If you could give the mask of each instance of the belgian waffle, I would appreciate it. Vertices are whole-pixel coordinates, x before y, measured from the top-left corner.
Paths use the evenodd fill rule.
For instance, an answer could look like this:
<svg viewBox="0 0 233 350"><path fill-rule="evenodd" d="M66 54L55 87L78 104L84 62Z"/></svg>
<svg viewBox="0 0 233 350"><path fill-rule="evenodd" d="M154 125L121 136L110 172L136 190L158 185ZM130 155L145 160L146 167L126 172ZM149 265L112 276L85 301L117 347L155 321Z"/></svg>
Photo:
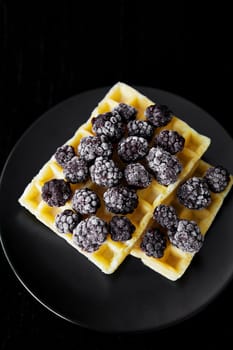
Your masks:
<svg viewBox="0 0 233 350"><path fill-rule="evenodd" d="M61 207L50 207L41 199L41 189L44 183L54 178L64 178L62 169L56 161L53 155L27 186L19 199L19 203L31 212L40 221L65 240L85 256L100 269L105 273L109 274L114 272L119 266L130 252L132 248L145 229L152 215L154 208L168 197L177 187L183 178L187 176L207 149L210 143L210 138L200 134L179 118L174 116L169 124L165 127L156 129L156 133L165 128L179 132L185 139L185 147L178 155L183 167L183 169L175 183L166 187L161 185L154 179L148 188L137 191L139 202L137 207L132 214L127 215L136 229L131 239L124 242L118 242L111 240L110 235L97 251L90 253L84 252L73 243L71 234L61 234L57 231L54 223L56 215L65 209L71 208L71 201L67 202L65 206ZM93 111L88 120L82 125L78 129L75 133L66 143L73 146L76 150L82 137L93 135L91 119L99 114L107 112L111 110L121 102L128 104L136 108L138 112L137 119L145 119L144 114L145 109L150 105L155 103L135 89L123 83L119 82L112 87ZM102 205L97 211L96 215L108 222L112 216L105 208L102 197L105 190L89 181L84 186L92 189L100 196ZM83 184L71 185L72 190L83 187Z"/></svg>
<svg viewBox="0 0 233 350"><path fill-rule="evenodd" d="M195 254L196 253L188 253L181 250L169 243L165 250L165 255L161 258L148 257L140 248L142 236L136 243L131 253L134 257L140 258L145 265L169 279L174 281L182 276L190 264ZM176 195L176 191L164 200L161 204L172 205L175 209L179 218L190 220L194 220L198 225L202 234L205 235L222 205L224 199L231 189L233 182L233 178L231 175L230 181L227 187L223 192L217 193L211 193L211 203L207 208L199 210L190 210L179 203ZM189 175L192 176L203 177L207 169L212 166L202 160L200 160ZM155 220L151 219L147 227L156 227Z"/></svg>

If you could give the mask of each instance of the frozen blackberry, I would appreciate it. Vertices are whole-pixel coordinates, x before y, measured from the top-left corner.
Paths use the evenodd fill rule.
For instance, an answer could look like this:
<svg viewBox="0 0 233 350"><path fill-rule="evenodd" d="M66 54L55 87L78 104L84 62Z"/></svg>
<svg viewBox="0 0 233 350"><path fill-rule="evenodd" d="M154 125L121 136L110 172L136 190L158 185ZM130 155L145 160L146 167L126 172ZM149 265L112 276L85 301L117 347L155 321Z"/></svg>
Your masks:
<svg viewBox="0 0 233 350"><path fill-rule="evenodd" d="M108 231L108 227L107 223L98 217L96 216L92 216L82 221L74 228L73 233L73 241L78 247L87 252L91 253L99 249L99 248L106 239L107 237Z"/></svg>
<svg viewBox="0 0 233 350"><path fill-rule="evenodd" d="M94 132L98 135L103 135L113 142L115 142L119 140L123 135L125 131L125 126L123 122L123 119L117 111L111 111L113 112L109 112L102 114L100 114L92 119L92 127Z"/></svg>
<svg viewBox="0 0 233 350"><path fill-rule="evenodd" d="M147 231L144 235L142 241L140 245L141 249L145 252L145 254L152 257L159 258L163 257L165 248L166 248L167 242L165 235L157 228L152 228L147 230Z"/></svg>
<svg viewBox="0 0 233 350"><path fill-rule="evenodd" d="M208 207L208 206L211 202L211 196L207 183L205 179L200 177L193 177L191 178L190 178L180 185L177 191L177 197L181 204L190 209L200 209Z"/></svg>
<svg viewBox="0 0 233 350"><path fill-rule="evenodd" d="M136 118L137 113L137 109L134 108L134 107L124 103L119 103L114 109L114 111L117 111L119 113L123 120L123 122L127 122Z"/></svg>
<svg viewBox="0 0 233 350"><path fill-rule="evenodd" d="M85 160L78 157L78 156L74 156L69 162L67 162L63 169L63 172L66 180L71 183L74 184L82 182L84 182L88 179L89 173L88 165L87 164Z"/></svg>
<svg viewBox="0 0 233 350"><path fill-rule="evenodd" d="M204 241L204 237L201 233L199 228L195 221L184 220L180 220L176 231L168 231L168 236L171 243L183 251L191 253L195 253L199 251L202 246Z"/></svg>
<svg viewBox="0 0 233 350"><path fill-rule="evenodd" d="M121 171L116 165L113 160L102 157L98 157L90 168L90 172L91 180L95 183L101 186L108 187L112 187L118 185L123 176L122 172Z"/></svg>
<svg viewBox="0 0 233 350"><path fill-rule="evenodd" d="M152 176L151 175L145 168L142 164L138 163L131 163L126 166L124 171L124 175L128 185L138 188L144 188L148 187L152 180Z"/></svg>
<svg viewBox="0 0 233 350"><path fill-rule="evenodd" d="M118 144L118 154L121 159L125 162L133 162L143 158L148 152L149 148L149 146L147 140L141 137L135 136L129 136L129 137L122 139Z"/></svg>
<svg viewBox="0 0 233 350"><path fill-rule="evenodd" d="M112 240L117 241L124 241L128 240L132 238L132 235L135 230L135 227L127 217L123 216L113 216L109 223L109 229L111 236Z"/></svg>
<svg viewBox="0 0 233 350"><path fill-rule="evenodd" d="M62 179L53 179L44 183L41 194L42 198L48 205L52 207L54 206L59 207L65 205L66 202L71 198L72 192L70 186L70 184Z"/></svg>
<svg viewBox="0 0 233 350"><path fill-rule="evenodd" d="M177 227L179 219L178 218L174 207L173 206L163 205L161 204L155 208L153 215L153 217L162 227L167 229L170 230L175 230Z"/></svg>
<svg viewBox="0 0 233 350"><path fill-rule="evenodd" d="M59 233L72 233L74 228L75 228L80 221L81 220L81 216L73 211L69 209L67 209L62 212L56 215L55 221L55 225Z"/></svg>
<svg viewBox="0 0 233 350"><path fill-rule="evenodd" d="M154 131L154 127L146 121L140 120L132 120L134 121L130 121L127 125L128 133L129 136L140 136L148 140L149 140L152 138Z"/></svg>
<svg viewBox="0 0 233 350"><path fill-rule="evenodd" d="M148 162L148 166L154 174L155 177L158 182L163 185L167 186L175 182L176 182L178 176L182 169L182 165L179 160L175 155L172 155L168 152L159 147L152 147L149 152L149 153L146 158Z"/></svg>
<svg viewBox="0 0 233 350"><path fill-rule="evenodd" d="M204 177L207 182L209 188L211 192L217 193L222 192L227 186L230 180L230 175L227 169L220 165L214 167L208 168Z"/></svg>
<svg viewBox="0 0 233 350"><path fill-rule="evenodd" d="M123 214L132 213L137 206L138 204L138 197L136 191L123 186L118 186L110 188L103 194L104 201L107 209L107 210L113 213L118 214Z"/></svg>
<svg viewBox="0 0 233 350"><path fill-rule="evenodd" d="M92 162L95 158L100 156L109 157L112 155L113 150L112 143L108 142L106 137L104 136L99 136L101 137L95 136L88 136L82 138L78 147L78 152L81 158L88 162Z"/></svg>
<svg viewBox="0 0 233 350"><path fill-rule="evenodd" d="M67 162L71 160L75 155L75 151L73 147L73 146L68 145L64 145L62 146L57 148L57 149L54 155L55 159L59 165L61 165L63 168L67 163Z"/></svg>
<svg viewBox="0 0 233 350"><path fill-rule="evenodd" d="M181 151L183 151L182 150L184 146L185 140L178 132L171 130L162 130L155 138L155 146L158 146L162 148L172 154L175 154Z"/></svg>
<svg viewBox="0 0 233 350"><path fill-rule="evenodd" d="M79 189L75 190L72 200L72 208L77 212L83 215L86 214L95 214L100 206L100 200L97 194L92 190L88 188L81 188L83 189Z"/></svg>
<svg viewBox="0 0 233 350"><path fill-rule="evenodd" d="M173 114L168 108L166 105L155 104L147 107L145 111L145 115L149 123L150 123L155 127L161 127L167 125L171 120L173 116Z"/></svg>

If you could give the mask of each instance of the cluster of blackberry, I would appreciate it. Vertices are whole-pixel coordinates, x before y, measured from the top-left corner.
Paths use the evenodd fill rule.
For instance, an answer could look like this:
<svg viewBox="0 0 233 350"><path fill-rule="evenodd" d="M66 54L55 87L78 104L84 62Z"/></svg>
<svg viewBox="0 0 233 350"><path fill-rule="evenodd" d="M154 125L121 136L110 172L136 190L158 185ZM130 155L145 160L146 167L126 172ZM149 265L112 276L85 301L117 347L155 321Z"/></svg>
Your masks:
<svg viewBox="0 0 233 350"><path fill-rule="evenodd" d="M54 223L59 233L73 233L74 240L79 247L89 252L96 250L105 239L108 229L113 240L126 240L130 239L135 228L127 217L123 216L134 211L138 204L137 189L148 187L152 180L152 176L145 166L138 161L148 156L148 167L154 174L159 182L166 185L176 180L176 174L182 169L170 156L166 157L166 149L180 150L182 142L177 135L161 135L155 141L160 148L160 156L154 157L154 153L149 148L149 142L152 138L155 128L166 125L172 119L172 114L166 106L154 105L148 107L145 112L146 121L136 120L137 109L125 103L119 103L112 111L92 117L92 129L96 136L87 136L82 138L76 152L72 145L63 145L56 150L54 157L57 162L63 169L64 179L53 179L44 184L42 188L42 198L51 206L64 206L67 201L71 199L71 209L66 209L57 215ZM101 204L100 198L94 191L86 187L75 190L72 195L71 184L85 183L90 178L93 183L107 188L103 195L103 200L108 211L114 214L121 214L113 216L109 224L95 216ZM113 143L117 144L117 155L125 164L123 172L112 159L113 153ZM121 183L124 176L125 185Z"/></svg>
<svg viewBox="0 0 233 350"><path fill-rule="evenodd" d="M152 180L152 174L160 184L167 186L175 182L183 167L176 155L184 148L185 140L178 132L170 130L163 130L154 137L152 148L150 145L155 129L166 126L172 119L173 114L166 106L157 104L148 106L145 111L145 120L136 120L137 109L125 103L119 103L113 110L92 118L92 129L95 136L86 136L81 139L76 152L73 146L67 144L57 148L54 157L63 170L64 179L53 179L45 183L42 189L42 198L49 206L63 207L67 201L71 200L71 209L65 209L56 216L54 225L61 234L72 233L74 241L80 248L88 252L94 252L106 240L108 231L113 241L125 241L132 237L135 227L125 215L133 212L138 204L137 190L148 187ZM160 225L168 231L167 237L157 228L152 228L147 231L142 240L141 247L149 256L162 257L167 244L167 240L184 251L195 252L199 250L203 242L203 238L198 227L193 221L181 220L177 217L174 207L161 205L155 209L153 217ZM210 191L217 192L224 190L231 177L225 168L218 166L208 170L203 178L194 177L181 184L176 195L182 204L191 209L198 209L209 206L211 200ZM72 184L85 183L89 179L94 183L105 188L103 195L103 201L108 211L114 215L109 224L95 215L101 205L101 201L97 193L88 187L84 187L72 191ZM123 165L123 169L113 160L114 152ZM143 164L139 162L144 159Z"/></svg>
<svg viewBox="0 0 233 350"><path fill-rule="evenodd" d="M141 249L149 256L153 256L159 258L163 257L165 249L167 245L167 241L169 240L171 244L184 251L184 252L195 253L199 251L203 244L204 236L202 235L198 226L194 221L182 219L179 219L173 206L165 205L162 204L156 207L153 214L153 217L159 225L167 231L167 235L159 228L150 228L144 235L141 244Z"/></svg>
<svg viewBox="0 0 233 350"><path fill-rule="evenodd" d="M186 252L194 253L199 251L202 246L204 240L204 236L202 235L198 226L195 222L191 220L181 219L178 217L174 207L170 205L159 205L154 209L153 217L161 226L167 230L168 238L173 245Z"/></svg>
<svg viewBox="0 0 233 350"><path fill-rule="evenodd" d="M166 106L157 104L148 106L145 111L145 116L146 120L136 120L137 109L125 103L119 103L113 110L96 116L92 120L92 129L96 136L87 136L82 138L76 152L71 145L63 145L57 149L54 156L59 165L63 168L64 177L67 187L71 184L84 183L90 178L93 183L107 188L116 187L112 192L117 193L122 191L121 182L123 179L130 188L125 187L124 196L120 203L106 203L107 208L114 213L118 213L120 211L125 214L135 209L135 205L132 201L131 195L132 191L149 186L152 180L152 173L158 182L166 186L176 181L178 175L181 171L182 167L178 160L172 154L181 150L184 143L184 139L176 133L171 131L167 132L165 131L156 136L155 141L156 147L149 149L149 142L154 134L154 129L168 124L172 118L172 113ZM63 202L67 200L67 194L62 201L63 194L59 191L59 200L54 197L58 196L49 194L46 186L42 188L43 198L50 197L47 201L49 205L64 205ZM117 156L125 163L123 172L112 159L114 143L117 143ZM147 162L148 170L146 169L145 164L137 163L144 158ZM48 185L53 188L53 181ZM109 198L108 191L104 198ZM119 205L123 207L120 210ZM93 210L89 212L92 214Z"/></svg>
<svg viewBox="0 0 233 350"><path fill-rule="evenodd" d="M119 141L124 135L128 124L136 118L137 111L134 107L121 103L110 112L96 116L98 117L92 119L92 126L95 136L88 136L81 139L76 152L73 146L69 145L64 145L56 149L54 157L63 170L64 179L53 179L45 183L42 189L42 198L48 205L60 207L65 205L67 201L71 200L71 209L66 209L62 211L56 216L54 224L58 232L64 234L69 233L73 234L73 240L80 248L88 252L92 252L98 249L101 244L106 240L108 231L113 241L123 241L128 240L132 237L135 227L124 214L130 213L135 209L138 204L138 197L135 190L121 185L120 182L123 177L123 173L115 162L111 158L113 155L113 144ZM101 201L97 193L88 187L84 187L77 189L72 192L71 184L85 183L88 179L100 186L106 187L103 197L107 210L114 214L123 214L113 216L109 223L108 223L96 216L97 211L101 205ZM144 145L144 139L139 137L139 143L132 134L133 143L131 143L132 149L127 155L134 157L138 151L143 157L147 152L148 145L146 139ZM138 181L138 186L146 186L143 183ZM148 133L149 128L144 127L143 130ZM147 181L149 185L149 175Z"/></svg>
<svg viewBox="0 0 233 350"><path fill-rule="evenodd" d="M216 193L222 192L227 186L230 180L230 175L227 169L220 165L216 165L218 166L211 167L207 170L203 177L192 177L182 183L179 187L177 191L177 197L180 203L186 207L190 209L201 209L206 208L210 205L211 201L211 192Z"/></svg>
<svg viewBox="0 0 233 350"><path fill-rule="evenodd" d="M150 148L149 144L156 128L164 127L172 120L173 114L165 105L155 104L148 106L145 111L145 120L136 120L137 111L135 108L124 103L119 103L112 111L98 115L92 119L92 128L97 137L105 137L109 142L117 144L117 155L122 162L125 163L124 179L128 185L136 189L147 187L151 181L151 173L160 184L167 186L175 182L182 169L179 159L174 155L183 149L185 141L184 138L175 131L169 130L163 130L154 138L154 147ZM116 172L115 165L112 163L109 171L105 169L100 171L100 166L92 166L91 177L93 181L104 186L110 187L108 179L112 179L114 171ZM145 162L139 166L135 166L127 167L127 164L133 164L145 158L147 169L145 167ZM117 171L114 186L119 184ZM139 177L143 172L143 175L139 182ZM107 167L102 164L101 167ZM136 173L137 170L141 173Z"/></svg>
<svg viewBox="0 0 233 350"><path fill-rule="evenodd" d="M150 150L146 158L148 163L148 166L152 172L156 180L162 185L167 186L175 182L182 169L182 165L178 159L175 154L183 150L185 140L178 132L171 130L163 130L157 134L154 139L154 145ZM148 120L154 127L158 127L165 126L171 121L172 117L172 112L168 110L167 106L156 104L147 108L145 114Z"/></svg>
<svg viewBox="0 0 233 350"><path fill-rule="evenodd" d="M225 190L229 183L230 179L230 175L227 169L220 165L208 169L203 177L192 177L182 183L178 189L177 194L179 202L189 209L199 210L208 207L211 202L211 192L218 193ZM201 233L197 223L191 220L181 219L178 217L174 207L172 206L161 204L154 209L153 217L161 227L167 230L167 237L172 244L185 252L194 253L198 252L202 246L204 241L204 237ZM153 256L159 258L163 256L166 245L166 237L159 229L150 228L144 235L141 244L141 249L149 256Z"/></svg>

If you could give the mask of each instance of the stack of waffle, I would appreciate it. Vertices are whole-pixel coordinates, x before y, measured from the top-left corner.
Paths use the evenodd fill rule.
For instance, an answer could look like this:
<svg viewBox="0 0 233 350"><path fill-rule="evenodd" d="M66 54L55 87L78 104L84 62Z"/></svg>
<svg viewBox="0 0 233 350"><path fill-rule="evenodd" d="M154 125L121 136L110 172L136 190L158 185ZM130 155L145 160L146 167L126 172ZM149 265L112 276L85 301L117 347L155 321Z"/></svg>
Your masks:
<svg viewBox="0 0 233 350"><path fill-rule="evenodd" d="M168 278L174 280L182 275L192 260L194 254L184 252L170 244L167 247L163 258L150 258L140 248L140 240L147 227L151 224L154 208L160 204L172 204L177 210L180 217L195 220L199 226L203 236L210 226L232 184L232 178L227 188L221 193L212 195L212 203L207 209L196 211L186 209L177 202L176 195L176 190L183 180L193 175L202 175L210 165L200 160L210 144L210 138L200 134L178 117L174 116L167 126L156 129L156 133L164 129L175 130L185 138L185 147L177 155L182 165L182 170L176 182L167 186L161 185L154 179L147 188L137 190L138 200L138 206L132 213L126 215L136 228L131 239L124 241L113 241L109 235L99 249L91 253L86 252L81 249L73 242L71 233L62 234L57 231L55 224L55 216L65 209L71 209L71 200L61 207L51 207L41 198L41 191L45 182L55 178L64 179L63 169L56 161L53 155L27 186L19 199L19 203L32 213L40 221L65 240L93 263L106 274L113 273L130 253L134 256L141 259L144 264ZM66 143L77 149L81 139L87 136L95 136L92 127L92 118L110 111L120 103L125 103L136 108L137 112L137 119L145 120L144 113L147 107L155 103L135 89L123 83L119 82L112 87L93 111L89 118ZM101 205L96 215L108 223L113 215L104 207L103 196L104 189L90 181L85 182L85 186L94 190L101 199ZM84 187L84 184L71 184L72 190Z"/></svg>

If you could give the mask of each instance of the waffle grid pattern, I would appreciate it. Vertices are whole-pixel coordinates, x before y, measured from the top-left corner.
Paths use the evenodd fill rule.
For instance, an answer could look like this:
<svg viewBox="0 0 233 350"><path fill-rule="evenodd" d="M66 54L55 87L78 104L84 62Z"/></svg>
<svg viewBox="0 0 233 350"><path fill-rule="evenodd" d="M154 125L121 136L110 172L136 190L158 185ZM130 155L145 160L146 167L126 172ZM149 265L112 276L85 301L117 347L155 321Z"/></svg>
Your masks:
<svg viewBox="0 0 233 350"><path fill-rule="evenodd" d="M139 259L147 266L171 280L176 280L182 276L190 264L195 254L193 253L186 253L169 243L165 250L164 256L160 259L147 256L140 248L140 245L143 234L140 239L136 242L135 246L132 250L130 254ZM231 189L233 182L233 177L231 176L230 182L225 190L220 193L215 193L211 192L211 203L207 208L199 210L191 210L180 204L176 196L176 191L164 200L161 204L172 205L175 209L179 218L183 219L194 220L198 225L203 235L206 234L222 205L224 199ZM201 160L200 160L197 165L189 175L188 177L193 176L203 177L206 171L211 165ZM155 220L151 219L147 227L156 227L156 223Z"/></svg>
<svg viewBox="0 0 233 350"><path fill-rule="evenodd" d="M133 247L147 226L151 218L154 208L168 197L177 187L182 180L188 175L209 146L210 142L209 138L200 134L180 119L174 116L171 122L165 127L156 129L155 134L165 128L179 132L185 139L185 148L177 155L183 165L183 169L175 184L170 185L166 187L159 184L154 179L148 188L137 191L139 202L138 206L133 213L127 215L136 228L131 239L125 242L116 242L111 240L110 235L97 251L90 253L83 252L73 243L71 234L62 234L58 233L54 224L54 219L57 214L65 209L71 208L71 201L67 202L65 206L58 208L48 206L41 198L41 188L45 182L54 178L64 178L62 169L52 156L49 160L27 186L19 199L19 203L32 213L44 224L74 247L105 273L113 273L119 266L130 252ZM65 143L73 146L76 151L82 137L94 135L92 131L91 119L99 114L107 112L113 109L118 103L123 102L128 104L134 107L138 110L137 119L145 119L144 112L147 106L155 103L133 88L123 83L119 82L113 86L94 110L87 122L80 126L73 136ZM84 184L71 185L73 191L84 186L94 189L101 199L101 206L95 214L108 222L112 216L104 207L102 196L105 189L89 181Z"/></svg>

